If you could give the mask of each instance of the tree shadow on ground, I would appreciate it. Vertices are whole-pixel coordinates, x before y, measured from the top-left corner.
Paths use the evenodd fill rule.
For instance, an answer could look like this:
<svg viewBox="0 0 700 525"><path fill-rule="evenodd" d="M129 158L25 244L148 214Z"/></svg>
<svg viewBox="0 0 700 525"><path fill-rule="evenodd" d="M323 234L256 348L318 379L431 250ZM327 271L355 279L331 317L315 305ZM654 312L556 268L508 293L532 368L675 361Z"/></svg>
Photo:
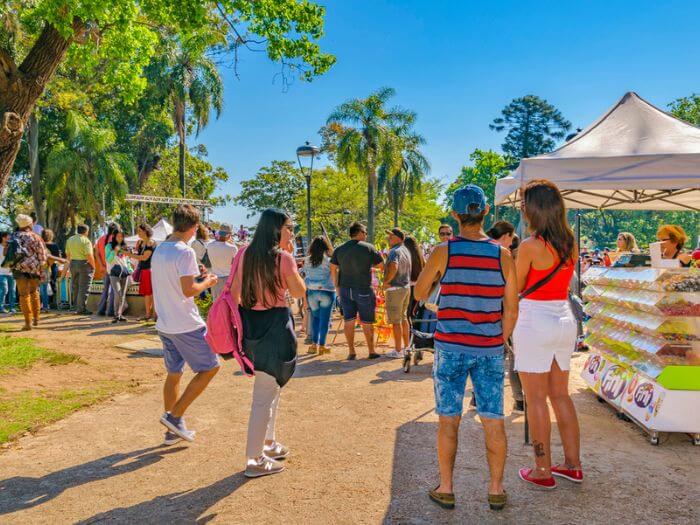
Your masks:
<svg viewBox="0 0 700 525"><path fill-rule="evenodd" d="M160 445L152 447L140 449L125 453L116 453L85 463L77 465L36 478L17 476L0 481L0 515L31 508L42 504L58 496L68 489L92 482L132 472L161 461L165 455L180 452L188 447L165 448Z"/></svg>
<svg viewBox="0 0 700 525"><path fill-rule="evenodd" d="M95 515L85 520L78 522L78 525L86 525L100 522L119 523L192 523L203 524L207 523L216 517L218 513L212 513L199 517L208 509L237 490L247 482L242 471L220 480L208 486L188 491L175 492L165 495L128 507L115 508Z"/></svg>

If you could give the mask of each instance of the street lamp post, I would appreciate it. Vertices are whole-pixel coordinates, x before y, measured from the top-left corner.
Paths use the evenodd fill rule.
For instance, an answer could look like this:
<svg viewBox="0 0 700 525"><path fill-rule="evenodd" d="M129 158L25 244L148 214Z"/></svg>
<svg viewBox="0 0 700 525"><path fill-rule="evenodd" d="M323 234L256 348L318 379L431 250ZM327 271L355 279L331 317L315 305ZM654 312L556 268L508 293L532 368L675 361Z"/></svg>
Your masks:
<svg viewBox="0 0 700 525"><path fill-rule="evenodd" d="M311 213L311 178L312 174L314 157L318 155L320 151L318 147L311 145L307 140L304 145L297 148L296 153L300 169L304 175L306 180L307 212L307 248L310 246L312 238ZM302 158L306 158L310 158L309 168L306 174L304 172L304 168L302 164Z"/></svg>

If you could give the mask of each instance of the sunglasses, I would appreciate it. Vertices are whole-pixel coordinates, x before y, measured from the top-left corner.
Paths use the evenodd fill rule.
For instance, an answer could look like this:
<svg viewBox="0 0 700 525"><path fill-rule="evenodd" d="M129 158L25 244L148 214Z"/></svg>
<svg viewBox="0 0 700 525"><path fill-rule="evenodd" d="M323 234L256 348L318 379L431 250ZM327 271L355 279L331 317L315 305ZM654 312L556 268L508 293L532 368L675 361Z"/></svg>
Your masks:
<svg viewBox="0 0 700 525"><path fill-rule="evenodd" d="M449 232L439 232L439 237L448 237L452 234Z"/></svg>
<svg viewBox="0 0 700 525"><path fill-rule="evenodd" d="M669 238L663 238L661 239L657 239L657 241L662 242L666 242L672 240Z"/></svg>

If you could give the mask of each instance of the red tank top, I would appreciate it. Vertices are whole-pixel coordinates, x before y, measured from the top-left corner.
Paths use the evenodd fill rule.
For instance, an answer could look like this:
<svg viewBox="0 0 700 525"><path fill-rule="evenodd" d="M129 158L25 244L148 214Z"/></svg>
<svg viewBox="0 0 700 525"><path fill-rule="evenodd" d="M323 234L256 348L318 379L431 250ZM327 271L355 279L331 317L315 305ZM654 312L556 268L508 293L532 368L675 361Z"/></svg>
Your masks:
<svg viewBox="0 0 700 525"><path fill-rule="evenodd" d="M559 269L555 276L548 282L535 291L525 297L525 299L542 301L557 300L566 300L568 296L569 285L575 268L575 266L571 260ZM555 250L545 241L542 241L553 256L555 261L549 269L539 270L531 266L526 279L525 290L551 273L559 263L559 257Z"/></svg>

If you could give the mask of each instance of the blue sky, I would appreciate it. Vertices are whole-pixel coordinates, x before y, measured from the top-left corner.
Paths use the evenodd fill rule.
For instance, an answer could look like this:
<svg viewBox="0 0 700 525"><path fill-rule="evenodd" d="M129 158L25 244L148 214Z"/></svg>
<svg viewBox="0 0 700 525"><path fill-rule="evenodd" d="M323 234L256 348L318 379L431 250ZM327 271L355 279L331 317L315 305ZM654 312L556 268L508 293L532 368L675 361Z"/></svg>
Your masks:
<svg viewBox="0 0 700 525"><path fill-rule="evenodd" d="M222 71L225 83L225 112L195 139L207 145L211 163L224 167L231 176L222 193L237 195L240 181L254 176L258 169L274 160L294 160L296 147L306 140L318 143L317 132L334 106L349 98L362 97L383 85L397 89L396 103L419 113L416 129L428 139L425 152L432 165L432 175L451 183L474 148L499 149L503 137L487 127L511 99L533 93L555 105L574 126L585 127L630 89L664 110L671 100L700 91L697 30L700 2L602 1L567 2L363 0L321 1L327 8L326 35L321 42L323 49L336 55L337 63L328 73L310 83L296 81L285 91L275 75L280 69L262 54L242 53L238 80L229 68ZM215 210L213 218L237 224L248 223L245 210L231 205Z"/></svg>

